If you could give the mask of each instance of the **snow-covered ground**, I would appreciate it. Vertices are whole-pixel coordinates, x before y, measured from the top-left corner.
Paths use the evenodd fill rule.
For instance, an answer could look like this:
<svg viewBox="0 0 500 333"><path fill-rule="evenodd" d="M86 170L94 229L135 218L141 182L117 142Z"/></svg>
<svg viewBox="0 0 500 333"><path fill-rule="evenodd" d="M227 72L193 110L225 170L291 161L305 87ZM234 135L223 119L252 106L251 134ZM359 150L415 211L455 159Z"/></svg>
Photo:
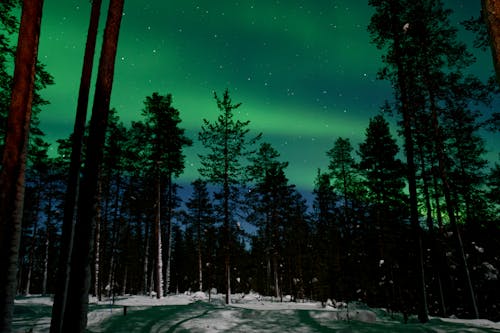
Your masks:
<svg viewBox="0 0 500 333"><path fill-rule="evenodd" d="M90 332L210 332L334 332L338 331L365 332L500 332L500 323L495 323L488 320L465 320L453 318L434 318L427 324L423 325L411 320L409 324L401 324L401 316L392 316L379 309L370 309L365 306L330 302L324 307L319 302L290 302L289 298L284 298L283 302L253 293L232 295L232 304L228 306L224 304L224 295L216 294L209 299L207 294L199 292L191 294L173 295L159 299L146 296L121 296L116 298L114 304L109 301L97 302L95 298L90 298L90 311L88 315L88 328ZM50 323L50 311L52 303L50 297L30 296L17 299L14 320L14 332L48 332ZM127 315L123 315L126 307Z"/></svg>

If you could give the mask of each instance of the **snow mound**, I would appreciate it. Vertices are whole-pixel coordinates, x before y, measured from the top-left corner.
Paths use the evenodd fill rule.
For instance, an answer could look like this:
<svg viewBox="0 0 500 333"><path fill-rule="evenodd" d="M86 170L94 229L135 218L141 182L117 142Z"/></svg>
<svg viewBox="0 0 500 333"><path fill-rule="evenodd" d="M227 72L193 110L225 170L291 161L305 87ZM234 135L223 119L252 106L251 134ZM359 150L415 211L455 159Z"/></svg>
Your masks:
<svg viewBox="0 0 500 333"><path fill-rule="evenodd" d="M199 291L191 295L191 297L194 301L207 300L208 298L208 297L205 292Z"/></svg>

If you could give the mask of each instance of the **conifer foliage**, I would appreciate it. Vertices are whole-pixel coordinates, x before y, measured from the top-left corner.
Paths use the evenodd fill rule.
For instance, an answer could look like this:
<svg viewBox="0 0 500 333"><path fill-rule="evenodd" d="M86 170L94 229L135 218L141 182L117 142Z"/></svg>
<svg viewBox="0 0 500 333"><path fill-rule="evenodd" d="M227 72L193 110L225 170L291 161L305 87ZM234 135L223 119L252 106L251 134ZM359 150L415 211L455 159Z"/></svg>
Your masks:
<svg viewBox="0 0 500 333"><path fill-rule="evenodd" d="M500 261L500 165L488 168L482 129L497 129L495 119L485 120L479 109L491 106L495 88L466 73L474 58L457 38L456 29L449 21L450 12L437 0L369 0L375 12L368 28L374 44L384 53L379 77L392 83L394 99L383 104L382 112L369 119L361 143L331 133L333 147L324 153L328 159L324 170L318 169L311 193L293 185L287 175L290 166L275 146L250 133L250 120L237 120L242 103L233 103L228 89L221 95L214 93L217 117L203 120L198 134L200 166L190 185L178 180L186 167L186 151L193 143L182 126L181 113L174 105L172 95L155 92L145 98L141 118L126 124L120 120L120 110L109 107L123 0L111 0L100 61L91 121L84 126L100 3L93 1L75 128L70 137L58 140L57 156L51 156L35 115L46 103L38 93L53 80L41 64L36 65L36 42L41 16L41 1L25 1L13 79L7 71L14 54L9 40L18 28L15 18L16 1L7 0L0 3L0 103L0 149L3 153L0 180L0 332L10 332L15 294L55 294L50 332L83 332L86 328L89 292L101 300L113 302L115 295L140 294L161 298L174 293L223 290L227 304L234 293L255 291L276 301L319 300L324 306L356 301L402 313L404 318L416 313L422 323L432 315L488 318L498 322ZM484 0L487 22L496 22L491 1ZM392 114L402 141L400 145L387 116ZM491 40L496 31L490 25ZM27 128L32 134L28 143Z"/></svg>
<svg viewBox="0 0 500 333"><path fill-rule="evenodd" d="M244 184L245 178L243 174L242 159L250 154L251 145L259 139L261 135L248 139L250 121L234 120L235 110L240 107L241 103L233 104L229 94L229 90L226 89L221 99L215 92L214 95L220 114L214 122L204 119L199 139L208 152L200 155L201 163L200 174L213 184L220 186L221 190L218 194L222 221L224 257L225 274L226 304L230 303L231 285L231 250L235 241L233 234L235 230L236 220L235 213L238 209L237 203L238 191L238 186Z"/></svg>

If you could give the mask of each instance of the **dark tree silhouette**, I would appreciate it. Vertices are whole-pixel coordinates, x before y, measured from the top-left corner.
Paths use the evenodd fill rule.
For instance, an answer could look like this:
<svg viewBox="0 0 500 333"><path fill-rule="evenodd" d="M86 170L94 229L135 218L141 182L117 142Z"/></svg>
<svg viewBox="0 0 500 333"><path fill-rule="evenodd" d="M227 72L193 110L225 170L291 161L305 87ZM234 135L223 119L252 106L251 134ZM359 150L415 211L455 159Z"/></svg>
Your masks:
<svg viewBox="0 0 500 333"><path fill-rule="evenodd" d="M185 129L178 127L181 122L180 113L172 104L172 94L163 96L155 92L145 100L145 107L142 114L145 118L144 133L148 141L148 145L142 148L146 151L146 158L151 170L156 176L155 185L156 199L155 208L156 212L155 219L156 265L156 290L158 298L162 297L164 292L168 293L170 281L171 239L173 207L175 203L175 191L172 177L178 177L184 169L184 160L183 147L192 145L192 141L184 135ZM163 196L162 185L165 181L167 194L166 207L166 247L166 267L165 288L163 292L162 264L163 260L162 256L161 217L161 205Z"/></svg>
<svg viewBox="0 0 500 333"><path fill-rule="evenodd" d="M71 266L70 279L68 287L69 291L63 318L63 332L83 332L87 324L88 298L91 277L90 266L93 250L94 232L97 202L98 182L108 119L110 98L113 81L115 60L119 33L124 4L124 0L111 0L109 7L102 47L91 119L89 136L86 151L86 158L78 199L78 217L74 232L79 235L74 241L71 259Z"/></svg>
<svg viewBox="0 0 500 333"><path fill-rule="evenodd" d="M92 0L91 13L84 56L74 128L72 138L72 145L66 193L64 211L62 230L62 237L57 274L57 281L52 312L50 333L57 333L61 332L67 296L68 285L70 270L70 259L72 251L74 228L76 220L76 214L80 177L80 173L82 158L82 150L87 112L91 78L96 41L98 24L100 15L101 0Z"/></svg>
<svg viewBox="0 0 500 333"><path fill-rule="evenodd" d="M413 120L414 108L410 101L411 83L410 60L408 56L408 40L406 33L410 26L411 20L407 10L412 6L406 1L387 0L381 1L370 0L369 4L377 10L371 19L369 29L373 40L378 48L387 50L387 54L383 60L388 66L381 71L381 77L394 82L398 104L398 109L403 118L402 122L407 169L407 174L410 202L410 221L413 229L415 240L414 250L416 254L418 276L417 280L418 308L418 317L421 322L429 321L428 314L427 299L425 282L422 243L422 232L418 218L418 205L415 158L414 145Z"/></svg>
<svg viewBox="0 0 500 333"><path fill-rule="evenodd" d="M33 90L35 79L35 71L42 14L43 0L33 1L25 0L23 4L15 64L11 103L8 118L8 127L5 139L5 145L2 158L2 168L0 176L0 264L2 268L0 275L0 331L7 333L11 332L11 326L17 281L17 272L18 256L23 209L25 168L32 107Z"/></svg>
<svg viewBox="0 0 500 333"><path fill-rule="evenodd" d="M252 164L248 168L248 173L251 179L253 186L248 196L250 203L251 210L250 221L259 228L263 238L266 254L268 283L273 287L276 299L282 296L281 291L279 261L282 255L282 241L283 237L282 232L285 221L288 216L289 204L291 203L290 194L290 190L284 170L289 163L278 161L279 153L268 143L262 143L255 155L249 159ZM272 267L272 284L270 280L271 274L271 265Z"/></svg>
<svg viewBox="0 0 500 333"><path fill-rule="evenodd" d="M241 184L244 180L243 172L244 168L241 167L241 159L249 154L248 146L252 144L261 137L259 136L250 140L246 137L249 132L248 126L251 121L244 121L234 120L234 110L240 107L241 103L233 105L228 90L225 90L222 100L214 93L218 108L221 113L217 120L213 124L205 119L199 137L199 141L210 151L205 155L200 155L201 163L200 174L208 179L211 183L222 186L221 202L222 200L223 234L226 296L226 304L230 303L231 286L230 279L231 265L230 261L231 255L231 233L234 213L234 209L230 209L230 202L235 196L237 190L236 186Z"/></svg>

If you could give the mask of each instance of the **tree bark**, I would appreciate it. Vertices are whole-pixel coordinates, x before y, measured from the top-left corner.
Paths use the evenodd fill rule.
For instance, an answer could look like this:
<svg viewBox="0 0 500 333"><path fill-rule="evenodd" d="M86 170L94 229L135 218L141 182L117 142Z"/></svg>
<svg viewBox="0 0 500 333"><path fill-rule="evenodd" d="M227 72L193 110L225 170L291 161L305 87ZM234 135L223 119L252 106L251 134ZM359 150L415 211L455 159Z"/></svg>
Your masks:
<svg viewBox="0 0 500 333"><path fill-rule="evenodd" d="M101 258L100 254L101 252L101 225L103 224L102 217L102 209L100 203L97 207L96 218L95 244L95 249L94 254L95 252L94 269L94 294L99 302L102 300L101 284L101 280L100 278L101 274L100 270L101 264L100 260ZM102 184L101 179L98 184L98 202L101 202L102 190Z"/></svg>
<svg viewBox="0 0 500 333"><path fill-rule="evenodd" d="M500 0L482 0L482 9L483 17L487 26L490 38L491 48L494 68L495 68L498 83L500 84Z"/></svg>
<svg viewBox="0 0 500 333"><path fill-rule="evenodd" d="M150 234L149 236L150 232L149 223L147 219L146 222L144 236L145 244L144 248L144 252L143 273L143 291L145 295L148 295L149 291L148 284L148 278L149 262L150 244L149 246Z"/></svg>
<svg viewBox="0 0 500 333"><path fill-rule="evenodd" d="M15 63L11 101L7 123L7 129L2 160L2 168L0 176L0 267L2 267L0 274L0 332L7 333L11 332L11 328L17 282L18 261L24 198L26 157L31 116L31 110L35 77L35 68L37 56L42 14L43 0L24 0L23 4Z"/></svg>
<svg viewBox="0 0 500 333"><path fill-rule="evenodd" d="M74 244L71 259L71 266L68 297L63 322L63 332L83 332L87 326L88 297L90 286L90 264L92 260L97 203L98 185L109 112L109 107L114 73L114 69L119 32L123 11L124 0L110 0L100 59L89 134L86 151L86 159L78 199L78 218L75 228L75 234L79 234L74 240Z"/></svg>
<svg viewBox="0 0 500 333"><path fill-rule="evenodd" d="M197 228L197 241L198 263L198 267L199 287L199 291L203 291L203 273L202 256L201 227L202 218L201 215L201 198L199 198L198 203L198 207Z"/></svg>
<svg viewBox="0 0 500 333"><path fill-rule="evenodd" d="M107 285L109 286L108 297L112 297L116 281L116 270L117 262L116 264L117 248L119 239L121 232L120 218L121 214L121 209L119 201L120 200L121 184L121 178L118 173L116 176L116 189L114 195L115 201L113 205L114 209L111 236L111 255L109 267L108 277L108 281Z"/></svg>
<svg viewBox="0 0 500 333"><path fill-rule="evenodd" d="M31 278L32 274L34 258L35 249L36 245L36 241L38 230L38 224L40 208L40 194L37 194L37 205L34 224L33 226L32 235L29 253L28 262L28 270L27 274L26 285L24 293L26 295L30 295Z"/></svg>
<svg viewBox="0 0 500 333"><path fill-rule="evenodd" d="M171 267L172 245L172 215L173 208L172 210L173 202L173 193L172 176L170 173L168 176L168 194L167 207L168 215L167 213L166 238L166 245L167 249L166 258L165 281L165 294L168 294L170 286L171 274Z"/></svg>
<svg viewBox="0 0 500 333"><path fill-rule="evenodd" d="M49 253L50 245L50 230L52 222L53 197L54 189L54 184L51 180L51 185L49 190L50 192L48 200L47 213L46 227L45 238L46 236L45 243L44 268L43 276L42 291L42 295L46 295L47 288L48 274Z"/></svg>
<svg viewBox="0 0 500 333"><path fill-rule="evenodd" d="M156 190L156 203L155 226L155 234L156 256L155 274L156 280L156 286L155 290L156 292L156 296L159 300L163 295L163 265L162 250L161 227L160 223L161 221L161 193L160 172L159 161L158 164Z"/></svg>
<svg viewBox="0 0 500 333"><path fill-rule="evenodd" d="M76 215L82 157L82 150L88 104L89 91L95 51L96 40L102 0L92 0L91 13L84 56L82 72L80 83L76 114L72 139L72 149L69 168L67 188L64 206L60 254L56 278L56 287L51 320L50 333L60 333L62 329L62 323L66 304L70 271L70 260L72 252L74 229L76 221Z"/></svg>

